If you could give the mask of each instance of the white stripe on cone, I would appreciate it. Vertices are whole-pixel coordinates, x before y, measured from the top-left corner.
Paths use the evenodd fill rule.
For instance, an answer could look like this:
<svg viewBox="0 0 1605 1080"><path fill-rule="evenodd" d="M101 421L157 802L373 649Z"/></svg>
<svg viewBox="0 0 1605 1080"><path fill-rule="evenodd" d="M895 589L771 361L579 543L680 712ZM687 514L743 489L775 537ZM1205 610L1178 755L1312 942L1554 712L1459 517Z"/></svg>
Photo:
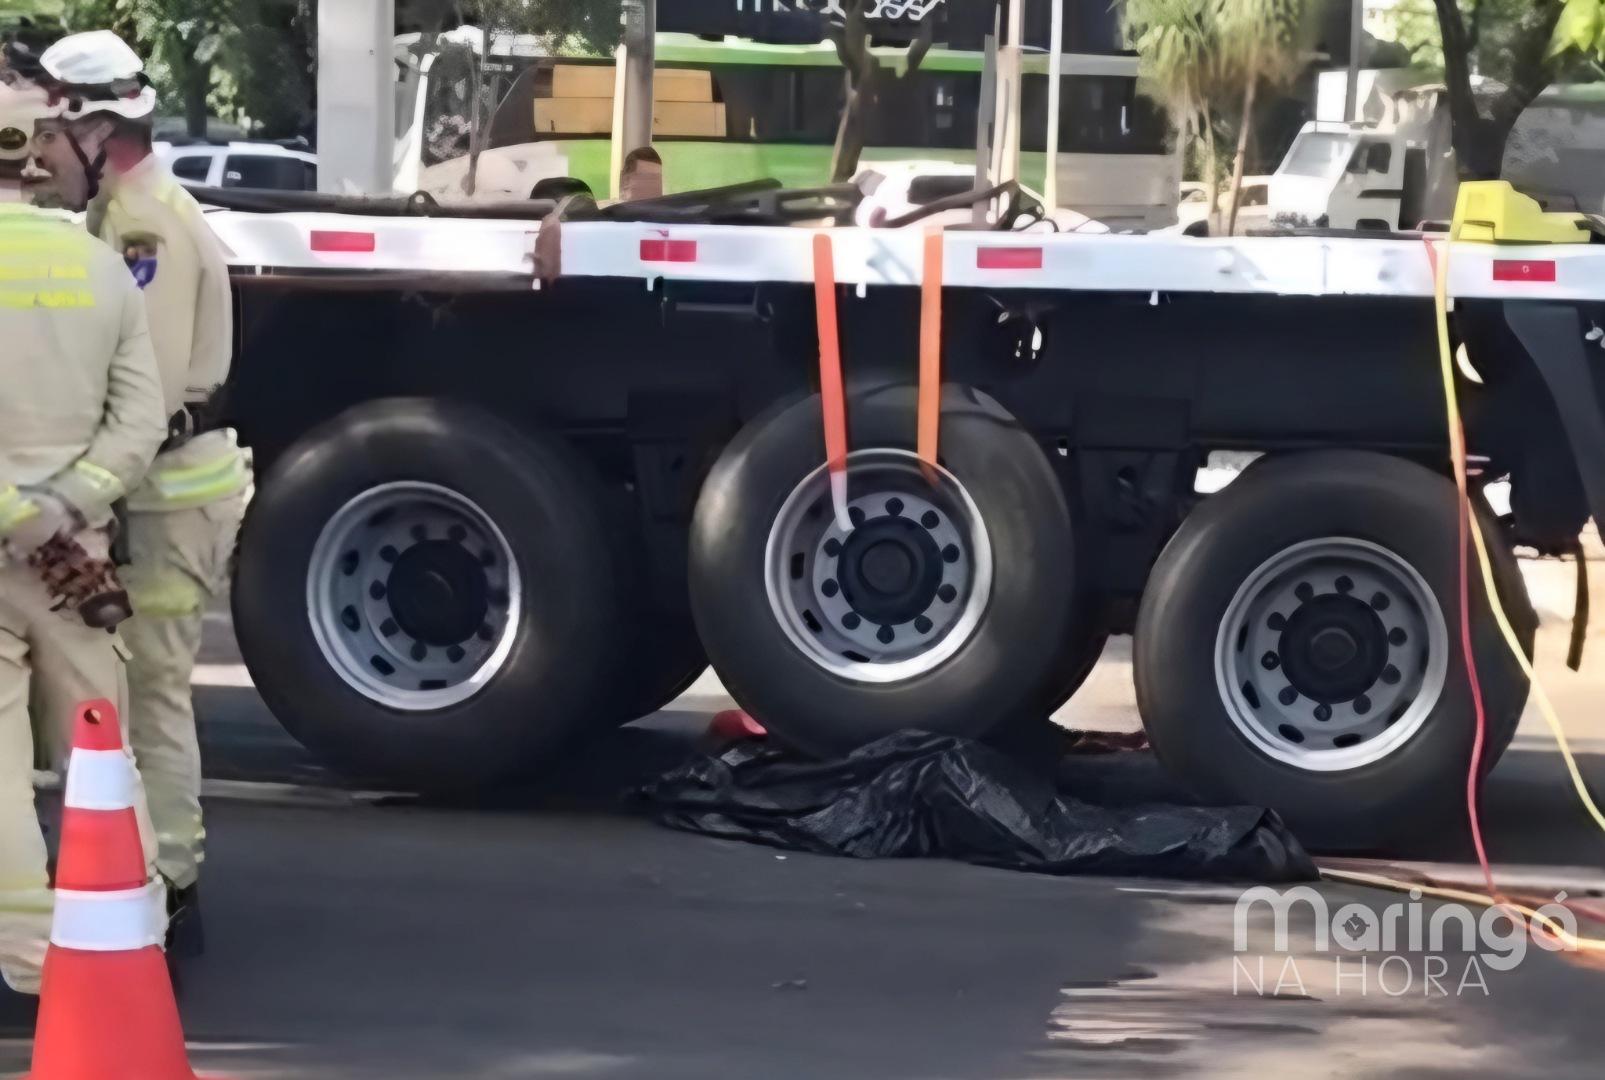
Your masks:
<svg viewBox="0 0 1605 1080"><path fill-rule="evenodd" d="M64 804L67 808L98 811L112 811L132 808L135 804L136 774L132 763L125 751L73 749L64 790Z"/></svg>
<svg viewBox="0 0 1605 1080"><path fill-rule="evenodd" d="M53 946L83 951L104 952L135 951L164 942L167 921L165 887L154 880L141 889L106 892L88 892L58 889L55 893L55 909L50 941Z"/></svg>

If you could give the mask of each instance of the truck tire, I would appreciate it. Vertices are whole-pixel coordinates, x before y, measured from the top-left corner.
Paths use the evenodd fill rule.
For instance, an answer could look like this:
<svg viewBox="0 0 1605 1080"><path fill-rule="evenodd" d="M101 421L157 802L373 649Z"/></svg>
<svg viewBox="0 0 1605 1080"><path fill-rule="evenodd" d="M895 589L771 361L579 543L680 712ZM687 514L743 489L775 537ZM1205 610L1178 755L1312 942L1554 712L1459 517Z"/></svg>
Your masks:
<svg viewBox="0 0 1605 1080"><path fill-rule="evenodd" d="M899 384L856 395L848 403L851 451L847 471L852 528L845 530L833 511L818 396L778 405L743 428L716 463L701 492L692 527L690 577L693 612L713 665L736 700L779 738L813 755L841 754L893 732L914 729L978 738L1041 708L1059 669L1075 600L1071 527L1063 493L1040 447L997 402L967 387L943 389L941 467L931 483L913 451L915 390Z"/></svg>
<svg viewBox="0 0 1605 1080"><path fill-rule="evenodd" d="M1327 850L1373 850L1394 839L1464 819L1464 787L1474 736L1473 707L1459 629L1456 490L1449 480L1414 463L1374 452L1322 451L1264 459L1192 512L1159 558L1144 594L1134 644L1137 702L1155 750L1169 769L1208 801L1265 805L1278 810L1308 845ZM1512 737L1527 696L1527 683L1494 622L1473 560L1473 638L1489 728L1483 765L1490 769ZM1480 508L1504 605L1530 657L1536 623L1518 568L1489 514Z"/></svg>
<svg viewBox="0 0 1605 1080"><path fill-rule="evenodd" d="M472 406L429 399L391 399L358 406L302 438L281 457L253 501L243 535L234 598L235 624L243 655L265 701L293 736L346 772L418 790L458 790L507 778L549 757L617 698L615 660L610 651L621 608L618 572L595 485L584 464L557 438L522 429Z"/></svg>

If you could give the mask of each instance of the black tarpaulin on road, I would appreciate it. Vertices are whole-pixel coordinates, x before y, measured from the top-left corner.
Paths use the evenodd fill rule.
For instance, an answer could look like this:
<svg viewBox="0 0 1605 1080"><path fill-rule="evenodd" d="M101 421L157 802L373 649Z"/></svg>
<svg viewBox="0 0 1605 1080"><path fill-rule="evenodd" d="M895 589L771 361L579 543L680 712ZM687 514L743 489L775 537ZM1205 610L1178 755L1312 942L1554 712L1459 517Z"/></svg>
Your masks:
<svg viewBox="0 0 1605 1080"><path fill-rule="evenodd" d="M1307 854L1273 811L1256 808L1162 804L1096 805L1055 789L1051 781L987 745L952 737L906 732L877 741L838 761L814 763L764 741L735 743L718 755L691 759L638 789L636 795L658 822L677 829L808 852L865 858L946 857L983 865L1055 874L1098 874L1200 880L1247 880L1274 883L1314 879L1317 871Z"/></svg>

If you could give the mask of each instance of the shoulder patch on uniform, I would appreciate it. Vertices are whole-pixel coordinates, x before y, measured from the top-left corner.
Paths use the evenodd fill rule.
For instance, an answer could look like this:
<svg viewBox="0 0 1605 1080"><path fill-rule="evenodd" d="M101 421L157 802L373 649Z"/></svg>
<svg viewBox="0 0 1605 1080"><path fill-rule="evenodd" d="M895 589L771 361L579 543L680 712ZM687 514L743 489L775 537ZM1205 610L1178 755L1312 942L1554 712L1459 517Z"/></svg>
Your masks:
<svg viewBox="0 0 1605 1080"><path fill-rule="evenodd" d="M150 235L132 234L122 239L122 252L124 259L140 289L146 289L153 283L157 275L159 264L158 256L160 244L157 237Z"/></svg>

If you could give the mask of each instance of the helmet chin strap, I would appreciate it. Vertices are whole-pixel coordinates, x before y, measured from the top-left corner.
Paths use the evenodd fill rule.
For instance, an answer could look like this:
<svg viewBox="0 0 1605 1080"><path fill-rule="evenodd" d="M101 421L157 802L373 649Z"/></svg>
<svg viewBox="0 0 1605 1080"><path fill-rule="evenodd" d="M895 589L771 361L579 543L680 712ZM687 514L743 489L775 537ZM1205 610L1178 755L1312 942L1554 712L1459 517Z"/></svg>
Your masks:
<svg viewBox="0 0 1605 1080"><path fill-rule="evenodd" d="M93 160L88 157L76 136L69 129L66 133L69 145L84 171L87 186L86 195L88 201L93 201L100 193L107 157L107 152L103 143Z"/></svg>

